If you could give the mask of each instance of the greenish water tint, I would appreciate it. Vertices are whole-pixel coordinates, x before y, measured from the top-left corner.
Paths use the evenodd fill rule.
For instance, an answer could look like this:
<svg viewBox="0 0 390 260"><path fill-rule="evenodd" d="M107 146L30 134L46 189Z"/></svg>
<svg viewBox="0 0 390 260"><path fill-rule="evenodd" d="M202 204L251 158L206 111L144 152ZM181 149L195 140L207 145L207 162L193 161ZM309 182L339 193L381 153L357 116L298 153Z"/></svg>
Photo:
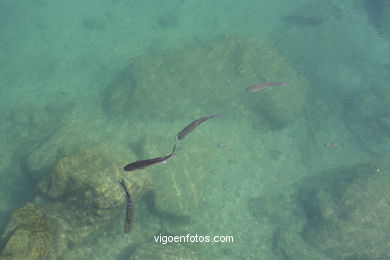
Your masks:
<svg viewBox="0 0 390 260"><path fill-rule="evenodd" d="M0 1L0 104L1 108L0 141L0 259L182 259L388 259L390 235L390 176L390 90L389 86L390 1L285 1L218 1L172 0L163 2L130 0L96 1ZM130 162L169 154L175 144L175 155L167 163L132 172L124 172L122 167ZM133 200L134 214L131 233L124 234L124 211L126 204L123 190L119 183L123 176ZM180 142L175 136L189 123L199 118L219 113L223 115L203 123ZM267 82L288 82L288 86L272 86L253 93L245 92L246 87ZM201 237L225 236L234 242L218 243L201 242ZM194 239L196 234L199 242L164 243L175 236Z"/></svg>

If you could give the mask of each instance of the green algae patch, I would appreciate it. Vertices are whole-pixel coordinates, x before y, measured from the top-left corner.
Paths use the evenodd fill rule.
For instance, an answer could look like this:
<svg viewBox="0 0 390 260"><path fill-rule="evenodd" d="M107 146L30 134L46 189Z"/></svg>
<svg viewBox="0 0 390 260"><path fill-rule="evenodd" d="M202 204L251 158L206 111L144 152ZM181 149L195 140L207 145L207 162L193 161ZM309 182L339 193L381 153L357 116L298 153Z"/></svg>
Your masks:
<svg viewBox="0 0 390 260"><path fill-rule="evenodd" d="M126 118L130 117L147 119L156 118L171 120L178 117L188 117L189 112L196 110L205 115L222 111L231 110L251 109L270 118L276 123L285 124L294 121L301 113L306 101L306 95L308 84L307 80L296 72L278 51L269 43L256 38L220 37L218 39L189 46L183 49L142 55L136 58L129 64L118 71L107 88L102 103L103 108L113 117ZM289 88L272 88L253 93L248 93L244 91L246 87L268 81L289 81Z"/></svg>
<svg viewBox="0 0 390 260"><path fill-rule="evenodd" d="M35 204L29 203L23 207L18 209L13 213L10 221L2 238L5 243L4 248L0 255L2 259L29 259L33 260L44 259L55 259L53 253L54 252L53 243L56 227L56 223L55 219L48 216L45 210Z"/></svg>
<svg viewBox="0 0 390 260"><path fill-rule="evenodd" d="M122 189L118 183L122 177L122 167L131 158L135 158L130 149L124 147L114 143L103 143L103 144L81 150L58 160L53 169L38 185L38 190L45 196L50 199L70 203L84 207L91 207L99 209L117 208L123 205L123 193ZM142 190L145 181L141 174L136 176L132 173L129 173L129 187L136 198Z"/></svg>
<svg viewBox="0 0 390 260"><path fill-rule="evenodd" d="M123 190L119 183L122 177L126 178L126 183L133 200L137 201L147 188L148 176L131 172L123 176L122 166L130 160L135 160L136 156L130 149L113 142L106 142L80 149L76 152L58 159L51 171L38 184L37 188L41 195L41 200L51 215L55 216L59 224L60 235L56 245L58 249L58 255L68 255L70 251L77 250L83 245L84 241L89 241L97 238L102 232L112 229L113 221L117 219L118 214L127 206ZM123 233L123 220L117 223L117 232Z"/></svg>

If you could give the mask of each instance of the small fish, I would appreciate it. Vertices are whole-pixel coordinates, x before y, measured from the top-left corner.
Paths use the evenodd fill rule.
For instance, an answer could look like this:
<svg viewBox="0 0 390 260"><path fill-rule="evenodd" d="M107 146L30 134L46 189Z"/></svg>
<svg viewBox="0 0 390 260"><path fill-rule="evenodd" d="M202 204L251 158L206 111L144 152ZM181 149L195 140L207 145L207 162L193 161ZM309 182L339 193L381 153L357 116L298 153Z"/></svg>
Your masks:
<svg viewBox="0 0 390 260"><path fill-rule="evenodd" d="M323 145L327 148L335 147L340 146L341 146L341 144L333 142L329 142L331 143L327 143Z"/></svg>
<svg viewBox="0 0 390 260"><path fill-rule="evenodd" d="M218 148L223 149L231 149L230 145L222 143L219 143L217 146Z"/></svg>
<svg viewBox="0 0 390 260"><path fill-rule="evenodd" d="M286 81L282 82L266 82L258 85L250 86L245 89L245 91L250 92L255 92L268 87L277 86L282 86L286 87L288 86L288 82Z"/></svg>
<svg viewBox="0 0 390 260"><path fill-rule="evenodd" d="M124 230L125 235L131 231L132 220L133 218L133 205L131 197L123 178L122 178L120 182L120 184L123 188L125 192L126 198L126 209L125 213Z"/></svg>
<svg viewBox="0 0 390 260"><path fill-rule="evenodd" d="M136 170L143 169L146 167L159 163L164 163L169 159L174 156L175 156L174 152L175 152L176 145L174 145L172 152L172 153L166 156L159 157L150 159L143 160L139 160L128 164L123 168L125 172L126 171L132 171Z"/></svg>
<svg viewBox="0 0 390 260"><path fill-rule="evenodd" d="M179 133L177 136L178 140L183 141L185 137L189 134L202 123L208 120L214 118L219 117L223 114L221 112L220 114L204 117L203 117L192 122L188 125L181 131Z"/></svg>

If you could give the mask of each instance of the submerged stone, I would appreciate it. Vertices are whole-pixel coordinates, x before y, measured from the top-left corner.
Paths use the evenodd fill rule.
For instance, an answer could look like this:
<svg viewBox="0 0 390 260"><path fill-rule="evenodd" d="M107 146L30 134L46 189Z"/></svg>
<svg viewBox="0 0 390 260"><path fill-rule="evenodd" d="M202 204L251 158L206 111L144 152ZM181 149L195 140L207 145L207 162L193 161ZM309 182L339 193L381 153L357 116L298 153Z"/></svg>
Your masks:
<svg viewBox="0 0 390 260"><path fill-rule="evenodd" d="M11 218L2 237L3 244L5 243L4 248L0 254L0 258L6 260L6 259L19 260L29 259L33 260L46 259L55 259L54 254L54 239L57 223L55 219L48 216L48 213L42 208L35 204L29 203L23 207L18 209L13 213Z"/></svg>
<svg viewBox="0 0 390 260"><path fill-rule="evenodd" d="M101 209L110 209L122 207L124 202L123 191L119 183L123 175L122 166L131 158L135 158L130 149L114 143L104 143L93 147L82 149L80 151L60 159L55 165L53 169L38 185L38 189L42 195L52 200L61 202L70 203L84 209L89 208L93 211ZM126 177L126 182L133 197L138 198L144 190L147 180L146 175L137 175L134 173L128 173Z"/></svg>
<svg viewBox="0 0 390 260"><path fill-rule="evenodd" d="M387 188L390 183L390 179L374 165L367 163L362 163L322 171L320 175L310 177L305 179L298 191L296 196L297 208L290 213L290 218L285 220L284 225L289 228L275 230L274 248L283 258L300 259L334 259L338 258L347 259L386 259L390 257L387 242L389 237L390 223L388 217L390 213L390 205L387 198Z"/></svg>
<svg viewBox="0 0 390 260"><path fill-rule="evenodd" d="M37 188L43 199L40 200L50 213L58 219L61 236L56 242L56 246L61 254L67 254L69 250L77 250L87 239L97 239L96 236L112 228L112 221L117 219L118 215L126 206L125 192L118 182L124 177L128 188L135 204L147 189L148 175L132 172L124 174L122 167L130 160L135 160L135 156L130 149L113 142L107 142L83 148L58 160L50 173L39 182ZM123 221L117 223L118 231L123 233Z"/></svg>
<svg viewBox="0 0 390 260"><path fill-rule="evenodd" d="M284 124L294 121L301 113L306 101L306 95L308 83L306 79L295 71L277 50L268 43L254 38L221 37L216 40L187 47L181 50L142 55L134 59L132 63L124 67L116 74L106 90L102 103L105 110L113 116L149 119L158 118L162 120L188 116L188 111L197 109L208 115L211 111L218 112L224 109L253 109L279 124ZM268 81L288 81L289 88L273 88L254 93L247 93L243 91L250 85L260 84Z"/></svg>

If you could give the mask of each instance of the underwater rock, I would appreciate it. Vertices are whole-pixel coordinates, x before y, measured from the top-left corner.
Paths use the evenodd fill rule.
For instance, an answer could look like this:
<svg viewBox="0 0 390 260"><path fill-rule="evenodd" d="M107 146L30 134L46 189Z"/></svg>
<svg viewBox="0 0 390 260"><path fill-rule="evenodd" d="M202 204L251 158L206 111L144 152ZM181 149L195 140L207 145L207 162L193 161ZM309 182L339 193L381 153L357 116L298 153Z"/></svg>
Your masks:
<svg viewBox="0 0 390 260"><path fill-rule="evenodd" d="M386 259L390 257L387 241L389 241L390 223L388 217L390 213L390 206L387 193L387 188L390 184L390 180L387 175L377 171L376 167L368 163L363 163L322 171L321 175L308 178L304 180L302 187L298 190L296 198L298 206L295 212L296 221L301 224L292 225L286 230L280 230L279 234L275 233L277 243L274 248L286 258L297 259L317 259L319 254L323 258L334 259L338 258L347 259L358 259L365 255L364 259Z"/></svg>
<svg viewBox="0 0 390 260"><path fill-rule="evenodd" d="M99 137L91 134L96 132L93 127L80 120L72 120L65 125L55 130L55 132L44 142L32 145L27 148L27 154L24 160L24 166L32 178L38 181L45 176L58 160L77 151L80 146L88 146L99 141Z"/></svg>
<svg viewBox="0 0 390 260"><path fill-rule="evenodd" d="M187 47L181 50L142 55L135 58L132 63L122 68L107 87L102 103L103 108L113 117L126 118L130 117L135 118L140 117L144 120L156 118L163 120L169 120L188 117L188 110L198 109L206 115L213 111L218 112L225 109L234 110L241 110L250 103L257 103L249 108L263 113L274 121L283 124L295 120L300 114L306 102L307 80L294 71L288 63L274 47L263 41L254 38L230 37L221 37L216 40ZM245 93L244 89L250 85L259 84L265 81L285 81L289 83L290 88L281 88L269 89L256 93Z"/></svg>
<svg viewBox="0 0 390 260"><path fill-rule="evenodd" d="M254 109L264 115L274 123L281 126L292 122L300 116L306 103L306 97L308 89L308 83L307 79L297 73L285 59L281 55L278 51L270 46L266 43L254 39L250 39L240 44L240 48L244 50L240 55L240 76L246 78L250 85L260 84L265 82L284 81L288 82L288 87L275 87L267 88L258 92L252 93L247 93L248 95L246 102L255 102Z"/></svg>
<svg viewBox="0 0 390 260"><path fill-rule="evenodd" d="M148 176L131 172L124 175L122 168L128 160L135 160L135 156L129 148L120 145L116 143L107 142L80 149L79 151L59 159L49 174L38 183L37 188L44 198L48 200L45 204L49 212L59 220L62 237L57 241L57 246L62 253L71 250L85 240L92 239L108 229L113 219L117 219L117 213L126 207L126 203L123 190L119 183L123 175L126 180L127 186L135 203L143 193L147 191ZM124 226L122 221L118 226Z"/></svg>
<svg viewBox="0 0 390 260"><path fill-rule="evenodd" d="M92 210L117 208L123 206L123 191L119 184L123 174L122 167L130 158L136 158L130 149L114 143L104 143L88 148L83 148L78 152L62 158L56 163L52 171L39 182L38 189L45 197L55 201L70 203L84 209L89 208ZM125 179L132 197L137 198L143 193L147 182L146 175L131 173L126 173Z"/></svg>
<svg viewBox="0 0 390 260"><path fill-rule="evenodd" d="M130 259L133 260L142 260L146 259L161 260L194 260L199 259L198 255L194 251L187 247L185 247L179 244L172 245L152 243L147 243L139 245Z"/></svg>
<svg viewBox="0 0 390 260"><path fill-rule="evenodd" d="M0 254L0 258L5 260L8 259L18 259L22 260L27 259L31 260L48 259L55 259L54 254L54 239L57 223L55 219L48 216L47 211L33 203L27 203L24 207L20 208L13 212L12 216L1 239L4 244L4 248Z"/></svg>

